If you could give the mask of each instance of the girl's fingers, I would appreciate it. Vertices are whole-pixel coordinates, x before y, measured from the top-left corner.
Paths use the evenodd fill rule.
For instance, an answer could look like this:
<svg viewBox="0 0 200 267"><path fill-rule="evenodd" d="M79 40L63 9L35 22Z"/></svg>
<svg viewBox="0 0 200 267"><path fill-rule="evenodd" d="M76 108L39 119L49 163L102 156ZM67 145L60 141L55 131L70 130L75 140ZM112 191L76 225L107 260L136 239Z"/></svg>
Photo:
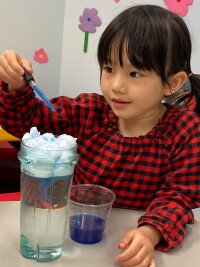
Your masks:
<svg viewBox="0 0 200 267"><path fill-rule="evenodd" d="M23 76L15 75L12 70L9 66L7 67L6 71L0 66L0 77L8 86L8 91L11 92L16 91L14 90L22 89L26 87L26 82L25 84L24 78Z"/></svg>
<svg viewBox="0 0 200 267"><path fill-rule="evenodd" d="M8 84L8 87L10 92L14 90L21 89L25 88L26 84L24 80L24 70L22 67L24 66L30 74L31 76L33 72L31 63L26 59L19 56L15 51L11 50L7 50L1 55L0 56L0 77L4 82Z"/></svg>
<svg viewBox="0 0 200 267"><path fill-rule="evenodd" d="M10 67L13 71L14 72L19 75L23 75L24 73L23 69L22 68L23 64L22 59L16 52L11 50L6 50L8 51L5 51L3 55L8 66L10 66Z"/></svg>
<svg viewBox="0 0 200 267"><path fill-rule="evenodd" d="M124 252L120 254L115 257L115 260L120 263L124 262L136 256L142 247L143 246L136 244L138 245L132 244L130 244L132 245L128 247Z"/></svg>
<svg viewBox="0 0 200 267"><path fill-rule="evenodd" d="M4 82L8 84L9 83L17 83L20 82L18 83L22 82L21 83L23 82L23 77L15 74L15 72L14 74L11 68L10 70L9 66L6 70L6 72L0 65L0 77Z"/></svg>
<svg viewBox="0 0 200 267"><path fill-rule="evenodd" d="M32 75L33 72L31 62L24 58L23 58L16 53L15 51L9 50L7 51L5 51L3 55L3 58L5 58L4 63L2 63L2 64L4 68L8 66L9 66L11 70L12 68L12 72L10 72L10 75L12 75L12 73L15 73L15 75L23 76L24 75L24 71L22 67L24 66L31 75Z"/></svg>
<svg viewBox="0 0 200 267"><path fill-rule="evenodd" d="M17 63L17 61L15 57L14 59L11 52L11 57L9 57L6 53L0 56L0 62L1 70L0 75L2 79L3 77L5 82L6 82L14 80L17 81L22 81L23 71L19 71L21 70L21 66ZM13 61L12 59L11 64L9 63L12 57ZM13 66L16 66L14 70L13 67ZM18 70L17 67L17 65L18 66ZM17 72L16 70L17 69Z"/></svg>
<svg viewBox="0 0 200 267"><path fill-rule="evenodd" d="M151 256L148 252L143 246L134 256L133 253L129 254L130 257L124 260L125 261L120 261L120 265L121 264L124 266L138 266L142 263L146 261L147 262L148 262L147 266L145 267L149 267L148 266Z"/></svg>
<svg viewBox="0 0 200 267"><path fill-rule="evenodd" d="M135 258L131 258L123 262L118 262L124 267L156 267L155 262L151 257L150 255L146 255L145 257L139 260L138 260Z"/></svg>
<svg viewBox="0 0 200 267"><path fill-rule="evenodd" d="M128 232L127 232L123 237L119 243L118 247L119 249L123 249L127 247L132 241L133 240L134 232L136 230L132 230Z"/></svg>
<svg viewBox="0 0 200 267"><path fill-rule="evenodd" d="M33 71L31 62L24 58L22 58L23 67L27 70L27 71L31 76L33 73Z"/></svg>

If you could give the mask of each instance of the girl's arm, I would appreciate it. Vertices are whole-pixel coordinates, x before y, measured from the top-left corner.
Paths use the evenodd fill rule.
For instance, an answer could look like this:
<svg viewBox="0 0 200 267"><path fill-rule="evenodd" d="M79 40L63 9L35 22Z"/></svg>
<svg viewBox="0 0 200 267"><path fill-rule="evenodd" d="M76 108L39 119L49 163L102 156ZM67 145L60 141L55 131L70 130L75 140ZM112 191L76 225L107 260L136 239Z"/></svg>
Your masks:
<svg viewBox="0 0 200 267"><path fill-rule="evenodd" d="M51 132L57 135L64 134L62 133L77 135L78 131L79 124L77 119L78 117L76 114L76 100L66 97L61 97L55 98L51 100L56 110L55 112L51 111L46 105L45 103L35 96L35 94L32 89L33 88L28 87L22 90L11 92L13 93L8 93L7 86L3 81L0 81L0 124L2 128L11 134L17 137L21 138L25 132L29 131L31 127L36 126L41 133L47 132Z"/></svg>
<svg viewBox="0 0 200 267"><path fill-rule="evenodd" d="M36 126L41 133L50 132L56 135L59 135L65 133L77 137L81 135L83 128L83 135L86 130L90 131L94 126L99 124L98 109L102 108L106 108L103 101L102 96L95 94L81 94L74 99L62 96L50 100L55 108L55 112L51 111L44 102L37 98L32 90L32 88L28 87L23 90L19 90L12 93L8 93L6 84L2 81L0 81L0 124L3 129L15 136L21 138L25 132L29 132L30 128Z"/></svg>
<svg viewBox="0 0 200 267"><path fill-rule="evenodd" d="M170 163L167 169L164 182L156 193L155 198L148 207L145 215L139 219L139 226L146 224L149 224L157 228L157 229L162 235L161 241L156 245L156 249L160 250L167 251L181 243L185 237L186 224L194 223L194 218L192 210L200 206L200 126L199 117L189 116L177 127L177 134L173 144L168 144L169 146L174 147L173 153L169 155Z"/></svg>

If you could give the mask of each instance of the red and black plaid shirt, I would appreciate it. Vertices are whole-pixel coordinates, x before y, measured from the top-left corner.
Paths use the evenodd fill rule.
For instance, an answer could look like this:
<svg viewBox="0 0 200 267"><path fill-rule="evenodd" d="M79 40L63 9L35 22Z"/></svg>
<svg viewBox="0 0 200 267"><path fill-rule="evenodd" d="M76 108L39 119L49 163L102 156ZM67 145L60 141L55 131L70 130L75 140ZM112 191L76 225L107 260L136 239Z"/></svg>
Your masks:
<svg viewBox="0 0 200 267"><path fill-rule="evenodd" d="M164 238L155 248L166 251L178 245L184 239L186 224L195 222L191 209L200 206L200 118L192 111L168 106L166 113L158 123L147 135L136 138L123 137L119 132L117 125L117 119L108 105L103 96L95 94L81 94L76 98L58 97L51 100L57 112L52 112L43 102L36 98L31 89L27 88L22 92L7 94L4 84L0 83L0 126L15 136L20 137L32 127L36 126L41 133L50 132L59 135L65 133L77 137L79 160L75 168L74 183L95 183L109 188L114 191L117 197L114 206L122 208L146 210L146 214L139 219L139 225L150 224L156 227L162 234Z"/></svg>

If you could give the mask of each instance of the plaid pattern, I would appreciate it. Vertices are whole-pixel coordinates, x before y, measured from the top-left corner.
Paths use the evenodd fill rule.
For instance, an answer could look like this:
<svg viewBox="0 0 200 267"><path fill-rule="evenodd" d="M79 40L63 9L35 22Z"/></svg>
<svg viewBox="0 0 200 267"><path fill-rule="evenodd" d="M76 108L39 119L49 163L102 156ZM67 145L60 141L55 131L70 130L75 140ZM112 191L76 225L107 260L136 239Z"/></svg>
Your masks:
<svg viewBox="0 0 200 267"><path fill-rule="evenodd" d="M52 209L56 209L61 208L66 206L69 198L69 194L71 183L73 176L69 175L64 177L37 178L28 175L21 171L21 180L20 178L21 184L20 183L21 191L21 199L24 203L28 204L37 208Z"/></svg>
<svg viewBox="0 0 200 267"><path fill-rule="evenodd" d="M41 133L46 132L52 132L58 135L66 133L78 138L78 148L79 160L75 168L74 183L94 183L107 187L114 191L117 197L113 207L146 210L146 214L139 219L139 225L146 224L154 225L162 234L164 238L155 248L166 251L178 245L184 239L186 224L195 222L191 209L200 206L200 119L193 111L169 106L164 116L158 123L147 135L136 138L126 138L120 135L117 126L117 119L102 96L95 94L82 94L75 98L59 97L51 100L57 112L50 111L43 102L36 98L31 89L27 88L22 92L7 94L6 89L1 82L0 99L0 123L4 129L19 138L33 126L37 126Z"/></svg>

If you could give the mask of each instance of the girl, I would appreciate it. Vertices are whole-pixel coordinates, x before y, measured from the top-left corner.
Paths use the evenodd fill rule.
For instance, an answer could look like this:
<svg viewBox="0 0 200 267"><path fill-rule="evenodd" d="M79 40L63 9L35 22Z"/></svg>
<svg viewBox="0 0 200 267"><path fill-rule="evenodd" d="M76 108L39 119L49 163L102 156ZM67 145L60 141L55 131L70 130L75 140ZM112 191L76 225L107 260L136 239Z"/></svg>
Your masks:
<svg viewBox="0 0 200 267"><path fill-rule="evenodd" d="M0 57L0 76L2 80L0 94L0 123L3 128L14 135L20 137L32 127L36 126L42 132L52 132L58 135L66 133L77 137L79 160L75 168L74 183L95 183L109 188L114 191L117 197L115 207L146 210L145 214L138 220L138 229L130 229L120 241L118 247L125 250L114 259L123 266L155 267L154 247L159 250L167 251L181 243L184 239L186 224L195 222L191 209L200 206L200 119L196 113L199 113L199 90L200 82L198 76L193 74L190 65L191 45L189 32L183 20L177 15L157 6L151 5L141 5L132 7L124 11L113 20L104 32L100 40L98 48L98 58L101 74L101 85L103 96L95 94L82 94L75 98L59 97L51 100L57 112L50 111L43 102L36 98L31 88L25 86L22 65L32 74L31 63L13 51L5 51ZM189 106L194 100L195 95L195 113L186 108L174 107L180 103ZM189 77L191 85L191 91L181 93L181 88ZM163 103L163 99L170 99L172 94L179 95L173 99L174 105Z"/></svg>

